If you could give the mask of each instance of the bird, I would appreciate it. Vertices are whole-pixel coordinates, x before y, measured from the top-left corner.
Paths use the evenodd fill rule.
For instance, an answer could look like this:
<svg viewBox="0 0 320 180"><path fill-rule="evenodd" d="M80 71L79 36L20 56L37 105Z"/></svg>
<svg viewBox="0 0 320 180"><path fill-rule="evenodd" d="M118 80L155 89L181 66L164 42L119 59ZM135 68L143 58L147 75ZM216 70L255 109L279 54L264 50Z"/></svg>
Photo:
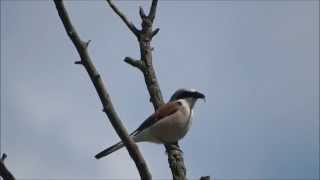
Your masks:
<svg viewBox="0 0 320 180"><path fill-rule="evenodd" d="M143 142L150 142L160 144L174 144L184 137L188 131L191 125L193 110L195 104L198 99L203 99L205 102L205 95L201 93L194 89L177 89L171 97L168 103L161 106L152 114L134 131L129 135L136 143ZM95 158L98 159L102 158L124 147L123 141L121 141L95 155Z"/></svg>

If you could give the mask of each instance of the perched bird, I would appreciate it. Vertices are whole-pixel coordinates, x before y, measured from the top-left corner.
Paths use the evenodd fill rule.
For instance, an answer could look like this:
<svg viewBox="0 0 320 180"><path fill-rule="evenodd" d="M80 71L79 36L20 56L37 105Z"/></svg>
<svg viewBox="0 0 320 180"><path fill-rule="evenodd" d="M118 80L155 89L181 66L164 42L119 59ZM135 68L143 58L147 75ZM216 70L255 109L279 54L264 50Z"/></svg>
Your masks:
<svg viewBox="0 0 320 180"><path fill-rule="evenodd" d="M190 127L191 123L192 110L196 102L199 98L205 100L205 95L195 90L178 89L172 96L169 102L163 105L155 112L150 116L133 132L130 135L135 142L150 142L162 144L166 144L175 143L179 140L183 138L186 134ZM123 142L120 142L104 150L96 155L95 158L99 159L110 154L124 146Z"/></svg>

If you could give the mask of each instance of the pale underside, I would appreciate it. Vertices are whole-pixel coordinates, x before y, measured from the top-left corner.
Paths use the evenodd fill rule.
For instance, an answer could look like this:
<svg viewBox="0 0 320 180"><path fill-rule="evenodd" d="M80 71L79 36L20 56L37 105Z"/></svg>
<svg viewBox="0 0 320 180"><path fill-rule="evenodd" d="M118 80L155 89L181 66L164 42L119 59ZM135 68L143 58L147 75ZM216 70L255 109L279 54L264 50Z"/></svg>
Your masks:
<svg viewBox="0 0 320 180"><path fill-rule="evenodd" d="M189 107L186 101L184 100L179 100L182 104L178 111L158 121L153 125L135 136L134 139L137 142L146 141L150 141L156 143L174 143L183 138L186 134L190 127L191 123L191 118L192 112Z"/></svg>

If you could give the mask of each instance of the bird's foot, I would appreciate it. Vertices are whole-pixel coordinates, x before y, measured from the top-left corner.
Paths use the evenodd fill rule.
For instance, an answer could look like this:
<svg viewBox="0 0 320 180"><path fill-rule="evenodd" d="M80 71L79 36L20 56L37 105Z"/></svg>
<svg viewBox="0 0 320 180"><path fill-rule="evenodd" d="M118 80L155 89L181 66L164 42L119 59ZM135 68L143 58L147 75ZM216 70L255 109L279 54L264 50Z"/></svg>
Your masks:
<svg viewBox="0 0 320 180"><path fill-rule="evenodd" d="M166 147L167 147L166 150L167 148L166 152L168 153L169 151L173 151L181 153L183 153L183 152L180 148L178 144L179 143L173 143L171 144L167 144Z"/></svg>

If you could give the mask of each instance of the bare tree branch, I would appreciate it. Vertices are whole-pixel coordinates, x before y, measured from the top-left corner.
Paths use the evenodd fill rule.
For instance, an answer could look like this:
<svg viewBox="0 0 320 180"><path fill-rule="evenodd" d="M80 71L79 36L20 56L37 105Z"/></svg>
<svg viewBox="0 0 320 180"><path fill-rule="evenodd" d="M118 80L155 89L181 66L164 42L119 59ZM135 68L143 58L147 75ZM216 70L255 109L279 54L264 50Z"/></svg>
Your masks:
<svg viewBox="0 0 320 180"><path fill-rule="evenodd" d="M199 180L210 180L210 176L203 176L199 178L201 179Z"/></svg>
<svg viewBox="0 0 320 180"><path fill-rule="evenodd" d="M149 14L147 17L142 7L140 7L139 12L142 21L141 25L142 29L139 33L138 38L140 50L140 61L144 64L145 68L140 68L138 62L132 60L126 59L126 62L133 66L142 70L147 88L150 95L150 99L156 111L160 106L164 104L163 97L160 88L152 62L152 52L153 48L150 46L152 38L159 32L159 28L152 30L153 21L155 17L158 0L153 0L150 9ZM168 154L168 159L169 165L171 169L172 175L174 180L186 180L186 169L184 163L182 152L179 146L177 141L177 143L165 145L166 151ZM109 2L111 0L106 0ZM112 10L114 8L111 6Z"/></svg>
<svg viewBox="0 0 320 180"><path fill-rule="evenodd" d="M160 28L156 28L152 33L152 37L154 37L160 30Z"/></svg>
<svg viewBox="0 0 320 180"><path fill-rule="evenodd" d="M134 34L137 38L138 37L139 31L132 22L130 22L126 16L121 12L111 0L106 0L109 5L113 10L123 21L127 26Z"/></svg>
<svg viewBox="0 0 320 180"><path fill-rule="evenodd" d="M146 18L147 17L145 13L143 8L141 7L143 6L139 6L139 14L142 19Z"/></svg>
<svg viewBox="0 0 320 180"><path fill-rule="evenodd" d="M12 174L7 168L4 163L4 159L5 160L7 156L4 152L4 154L2 154L2 156L0 160L0 177L1 177L5 180L15 180L15 178Z"/></svg>
<svg viewBox="0 0 320 180"><path fill-rule="evenodd" d="M62 22L69 37L72 41L76 48L81 58L80 64L84 66L94 85L103 106L103 110L108 117L112 125L123 142L129 153L132 159L133 159L140 174L141 179L145 179L147 180L151 179L151 175L145 162L137 146L133 140L129 136L124 126L118 116L114 108L109 95L98 72L97 71L88 53L87 48L89 43L84 43L80 38L78 34L72 24L68 14L63 4L62 0L54 0L57 10Z"/></svg>
<svg viewBox="0 0 320 180"><path fill-rule="evenodd" d="M133 58L129 57L125 57L124 61L129 64L141 70L142 71L144 71L145 66L143 62L140 60L134 60Z"/></svg>
<svg viewBox="0 0 320 180"><path fill-rule="evenodd" d="M151 20L153 21L155 17L156 13L156 11L158 0L153 0L151 6L150 10L149 15L148 15Z"/></svg>

